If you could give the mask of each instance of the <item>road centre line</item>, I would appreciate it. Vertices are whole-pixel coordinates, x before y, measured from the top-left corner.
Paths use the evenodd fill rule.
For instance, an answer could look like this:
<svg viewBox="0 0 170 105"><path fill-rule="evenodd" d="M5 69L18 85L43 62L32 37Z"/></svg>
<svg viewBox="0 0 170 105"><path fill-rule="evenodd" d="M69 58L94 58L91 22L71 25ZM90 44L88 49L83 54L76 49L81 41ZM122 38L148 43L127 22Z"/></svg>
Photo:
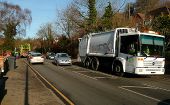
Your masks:
<svg viewBox="0 0 170 105"><path fill-rule="evenodd" d="M73 71L73 72L83 76L91 79L98 80L96 78L88 76L78 72Z"/></svg>
<svg viewBox="0 0 170 105"><path fill-rule="evenodd" d="M117 76L116 76L104 73L97 71L87 70L83 70L85 71L74 71L77 72L91 72L101 74L105 76L109 76L110 78L114 78L114 79L119 77Z"/></svg>
<svg viewBox="0 0 170 105"><path fill-rule="evenodd" d="M118 77L106 74L100 72L87 70L88 71L73 71L73 72L83 75L88 76L84 74L81 73L88 73L88 72L101 74L105 76L101 76L99 77L100 76L92 77L90 78L97 79L98 79L102 78L100 79L105 78L109 78L114 79L118 78ZM88 77L90 77L89 75ZM108 77L105 77L106 76Z"/></svg>
<svg viewBox="0 0 170 105"><path fill-rule="evenodd" d="M119 77L100 72L99 71L93 71L89 69L83 70L82 71L78 71L81 68L73 65L72 65L72 68L74 66L74 69L77 69L71 72L73 72L81 75L83 75L89 78L95 79L96 81L97 79L94 78L112 78L112 79L115 79ZM105 76L108 76L108 77L91 77L86 75L87 75L81 74L81 72L83 73L83 72L86 73L86 72L98 73L98 74L101 74ZM58 66L61 69L66 71L66 69L64 67ZM83 69L85 69L84 67ZM76 70L78 70L76 71ZM48 62L49 63L49 62ZM79 73L78 72L79 72Z"/></svg>
<svg viewBox="0 0 170 105"><path fill-rule="evenodd" d="M170 90L158 87L147 84L143 84L149 87L152 87L153 88L162 90L170 92Z"/></svg>
<svg viewBox="0 0 170 105"><path fill-rule="evenodd" d="M111 78L109 77L94 77L93 78L100 79L107 78Z"/></svg>
<svg viewBox="0 0 170 105"><path fill-rule="evenodd" d="M106 74L107 73L99 72L99 71L91 71L91 72L98 73L98 74L101 74L105 76L111 77L110 78L113 78L116 79L116 78L120 78L118 76L110 75L110 74ZM89 70L90 71L90 70Z"/></svg>
<svg viewBox="0 0 170 105"><path fill-rule="evenodd" d="M148 88L152 89L156 89L158 88L154 88L149 86L145 87L139 86L122 86L120 87L127 88L125 87L129 88L127 87L132 88L147 88L150 89Z"/></svg>
<svg viewBox="0 0 170 105"><path fill-rule="evenodd" d="M73 72L86 77L89 78L96 80L104 78L110 78L115 79L119 77L115 76L103 73L98 71L87 70L77 71L81 68L74 66L74 69L78 69L71 72ZM81 73L88 73L88 72L100 74L104 75L105 76L100 76L92 77ZM59 68L65 71L68 71L66 69L68 68L65 69L64 67L58 66ZM108 77L103 77L106 76Z"/></svg>
<svg viewBox="0 0 170 105"><path fill-rule="evenodd" d="M121 86L118 88L120 88L124 90L128 91L141 96L151 99L155 101L163 103L167 105L169 105L169 103L163 102L161 102L161 100L151 97L141 93L137 92L134 91L126 88L127 87L140 88L153 88L151 87L147 87L133 86Z"/></svg>

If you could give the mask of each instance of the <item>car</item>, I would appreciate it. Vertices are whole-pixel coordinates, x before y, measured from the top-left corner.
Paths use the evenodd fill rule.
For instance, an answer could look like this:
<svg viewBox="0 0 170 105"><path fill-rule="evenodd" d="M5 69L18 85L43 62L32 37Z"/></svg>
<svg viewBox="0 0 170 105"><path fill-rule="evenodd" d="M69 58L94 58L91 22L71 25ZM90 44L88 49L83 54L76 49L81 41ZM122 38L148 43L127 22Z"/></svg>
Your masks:
<svg viewBox="0 0 170 105"><path fill-rule="evenodd" d="M42 63L43 65L44 61L44 56L40 53L38 52L34 52L30 54L28 59L29 63L33 64L34 63Z"/></svg>
<svg viewBox="0 0 170 105"><path fill-rule="evenodd" d="M70 56L66 53L58 53L55 55L54 62L56 65L72 65L72 61Z"/></svg>
<svg viewBox="0 0 170 105"><path fill-rule="evenodd" d="M52 53L47 53L47 54L46 58L52 60L53 60L55 56L55 53L51 52Z"/></svg>

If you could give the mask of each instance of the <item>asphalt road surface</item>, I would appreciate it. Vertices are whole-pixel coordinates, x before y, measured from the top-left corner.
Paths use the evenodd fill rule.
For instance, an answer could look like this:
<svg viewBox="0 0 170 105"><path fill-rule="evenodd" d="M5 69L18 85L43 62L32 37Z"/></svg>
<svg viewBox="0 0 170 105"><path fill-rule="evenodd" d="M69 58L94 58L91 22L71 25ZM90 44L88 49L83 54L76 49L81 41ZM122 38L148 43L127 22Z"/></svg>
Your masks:
<svg viewBox="0 0 170 105"><path fill-rule="evenodd" d="M62 93L76 105L170 105L170 75L154 76L150 77L130 76L124 77L120 77L113 75L108 74L106 73L93 71L76 65L68 66L57 66L51 63L53 62L49 60L47 60L44 65L40 64L36 64L32 65L31 66L37 71Z"/></svg>

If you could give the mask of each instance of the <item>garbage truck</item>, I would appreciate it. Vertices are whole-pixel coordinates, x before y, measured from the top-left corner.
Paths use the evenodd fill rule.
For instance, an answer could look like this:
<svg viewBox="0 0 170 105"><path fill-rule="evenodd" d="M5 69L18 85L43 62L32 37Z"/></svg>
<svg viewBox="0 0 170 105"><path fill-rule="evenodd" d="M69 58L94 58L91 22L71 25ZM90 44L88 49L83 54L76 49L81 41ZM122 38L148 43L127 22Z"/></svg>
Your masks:
<svg viewBox="0 0 170 105"><path fill-rule="evenodd" d="M162 35L160 35L153 31L147 31L143 32L139 31L135 28L115 28L114 30L106 32L95 33L91 33L87 35L85 35L81 38L79 40L79 55L78 53L81 62L82 62L85 67L90 68L94 70L98 70L102 65L107 65L107 67L110 67L110 71L115 74L120 76L124 76L125 73L130 73L140 75L162 75L166 72L164 67L165 63L165 45L164 47L165 37Z"/></svg>

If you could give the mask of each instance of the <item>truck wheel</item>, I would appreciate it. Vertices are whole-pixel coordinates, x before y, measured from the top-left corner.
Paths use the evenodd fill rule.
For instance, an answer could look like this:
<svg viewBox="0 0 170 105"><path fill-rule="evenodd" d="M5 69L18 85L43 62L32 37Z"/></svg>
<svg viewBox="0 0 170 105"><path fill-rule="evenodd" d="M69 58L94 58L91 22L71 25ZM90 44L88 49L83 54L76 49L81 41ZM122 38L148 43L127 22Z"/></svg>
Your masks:
<svg viewBox="0 0 170 105"><path fill-rule="evenodd" d="M87 57L84 63L84 67L89 68L90 68L90 59L91 58Z"/></svg>
<svg viewBox="0 0 170 105"><path fill-rule="evenodd" d="M114 65L113 63L112 70L113 71L115 75L123 77L124 75L123 68L121 64L119 63L115 63Z"/></svg>
<svg viewBox="0 0 170 105"><path fill-rule="evenodd" d="M94 57L93 59L92 57L92 69L97 71L99 67L99 62L98 58Z"/></svg>

